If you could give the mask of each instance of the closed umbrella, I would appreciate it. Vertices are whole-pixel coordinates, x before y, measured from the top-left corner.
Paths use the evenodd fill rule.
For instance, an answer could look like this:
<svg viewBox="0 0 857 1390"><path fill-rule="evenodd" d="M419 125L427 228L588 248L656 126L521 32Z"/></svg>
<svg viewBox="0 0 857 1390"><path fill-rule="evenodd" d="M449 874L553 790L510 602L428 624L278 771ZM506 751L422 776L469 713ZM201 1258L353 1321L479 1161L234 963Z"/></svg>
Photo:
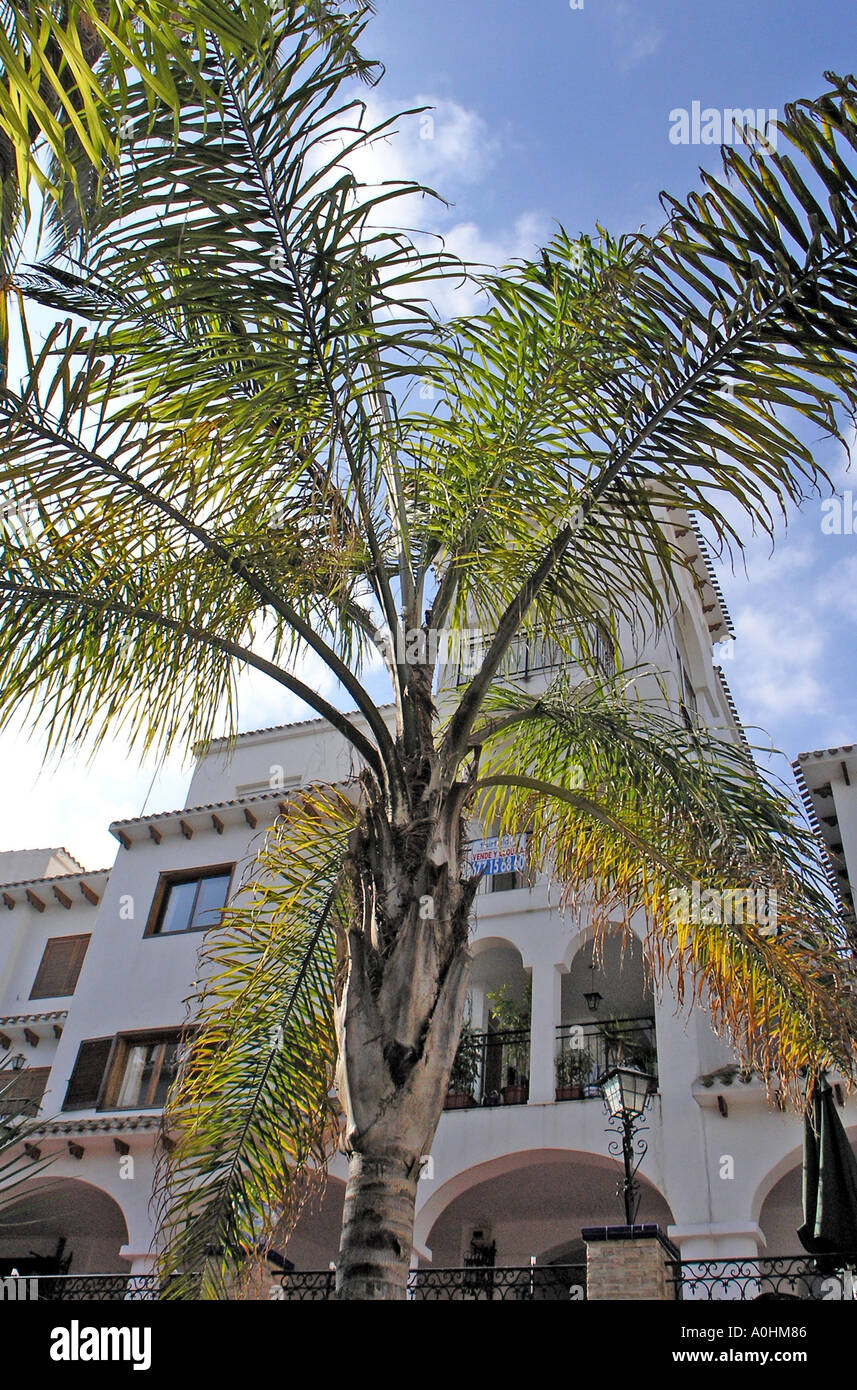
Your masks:
<svg viewBox="0 0 857 1390"><path fill-rule="evenodd" d="M804 1225L796 1232L804 1249L815 1255L838 1253L857 1254L857 1161L838 1114L833 1092L826 1080L821 1077L814 1086L812 1098L805 1111L803 1170L803 1207Z"/></svg>

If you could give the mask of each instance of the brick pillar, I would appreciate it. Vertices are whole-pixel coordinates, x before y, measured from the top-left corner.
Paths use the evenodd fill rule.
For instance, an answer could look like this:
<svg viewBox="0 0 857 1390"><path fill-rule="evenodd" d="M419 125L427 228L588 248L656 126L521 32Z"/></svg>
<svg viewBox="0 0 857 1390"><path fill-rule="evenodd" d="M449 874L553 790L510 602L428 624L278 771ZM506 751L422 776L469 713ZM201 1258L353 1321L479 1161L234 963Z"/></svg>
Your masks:
<svg viewBox="0 0 857 1390"><path fill-rule="evenodd" d="M587 1248L587 1297L588 1301L644 1300L667 1301L676 1298L671 1279L670 1261L679 1258L678 1252L657 1225L586 1228L581 1233Z"/></svg>

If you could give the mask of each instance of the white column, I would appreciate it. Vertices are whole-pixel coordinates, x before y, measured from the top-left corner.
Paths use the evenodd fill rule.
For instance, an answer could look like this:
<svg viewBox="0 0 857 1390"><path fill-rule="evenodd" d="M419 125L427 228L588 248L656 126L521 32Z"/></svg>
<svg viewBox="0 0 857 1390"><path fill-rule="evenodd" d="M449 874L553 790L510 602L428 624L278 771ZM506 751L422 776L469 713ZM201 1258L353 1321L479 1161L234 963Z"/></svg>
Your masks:
<svg viewBox="0 0 857 1390"><path fill-rule="evenodd" d="M555 1084L556 1028L560 1021L562 967L552 963L532 965L532 1005L530 1051L529 1103L540 1104L555 1101Z"/></svg>
<svg viewBox="0 0 857 1390"><path fill-rule="evenodd" d="M471 984L470 988L471 1012L471 1025L474 1030L480 1032L484 1031L486 1025L485 1012L485 986L481 984Z"/></svg>

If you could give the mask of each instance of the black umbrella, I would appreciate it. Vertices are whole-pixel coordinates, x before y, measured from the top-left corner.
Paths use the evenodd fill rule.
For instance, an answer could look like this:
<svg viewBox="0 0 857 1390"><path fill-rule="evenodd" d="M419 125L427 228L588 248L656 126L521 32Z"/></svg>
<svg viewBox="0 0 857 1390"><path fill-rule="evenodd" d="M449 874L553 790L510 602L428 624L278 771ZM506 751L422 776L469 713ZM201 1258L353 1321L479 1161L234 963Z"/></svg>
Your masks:
<svg viewBox="0 0 857 1390"><path fill-rule="evenodd" d="M796 1232L803 1248L812 1254L857 1253L857 1161L838 1114L833 1092L827 1081L821 1078L814 1085L811 1102L806 1107L803 1164L803 1205L804 1225Z"/></svg>

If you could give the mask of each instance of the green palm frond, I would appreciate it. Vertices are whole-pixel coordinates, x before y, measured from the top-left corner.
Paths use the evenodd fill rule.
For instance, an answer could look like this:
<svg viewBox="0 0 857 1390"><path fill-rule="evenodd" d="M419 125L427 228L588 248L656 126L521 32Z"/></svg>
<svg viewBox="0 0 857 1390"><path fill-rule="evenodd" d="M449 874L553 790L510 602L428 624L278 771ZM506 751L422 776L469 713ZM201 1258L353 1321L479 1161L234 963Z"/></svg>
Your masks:
<svg viewBox="0 0 857 1390"><path fill-rule="evenodd" d="M171 1278L169 1297L224 1297L274 1229L289 1231L310 1193L323 1182L326 1164L339 1138L339 1110L332 1092L336 1052L333 1021L341 884L339 875L347 837L355 822L355 805L333 789L313 789L301 794L270 834L254 866L252 883L224 914L224 922L204 952L199 992L189 1004L193 1030L187 1058L164 1111L163 1128L176 1142L162 1154L155 1193L162 1213L160 1267Z"/></svg>
<svg viewBox="0 0 857 1390"><path fill-rule="evenodd" d="M689 730L661 710L629 699L627 689L558 683L540 699L525 700L515 691L494 697L491 721L474 736L479 750L480 815L501 833L528 834L533 865L550 870L567 901L586 906L597 934L640 911L647 924L646 956L657 983L669 979L681 1003L686 994L711 1010L715 1027L733 1040L747 1064L796 1087L801 1069L821 1058L851 1074L855 1005L844 932L831 899L816 837L798 823L785 790L760 772L750 751L698 726Z"/></svg>

